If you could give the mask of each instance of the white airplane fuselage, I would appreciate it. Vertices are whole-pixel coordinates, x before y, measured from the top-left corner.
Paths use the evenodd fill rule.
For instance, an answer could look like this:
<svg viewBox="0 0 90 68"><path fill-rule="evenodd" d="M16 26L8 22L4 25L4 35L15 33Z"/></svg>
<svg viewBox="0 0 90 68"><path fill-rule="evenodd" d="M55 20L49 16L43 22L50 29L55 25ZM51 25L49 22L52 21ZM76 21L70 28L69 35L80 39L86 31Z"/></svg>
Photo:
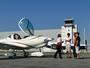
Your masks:
<svg viewBox="0 0 90 68"><path fill-rule="evenodd" d="M25 38L21 38L21 36L19 34L15 33L5 38L0 40L0 48L3 49L9 49L18 50L16 49L20 50L23 50L24 56L28 56L28 53L25 52L25 49L37 48L41 48L46 46L48 42L54 40L52 38L48 38L40 35L38 36L34 36L34 30L33 26L29 20L30 19L23 18L19 21L18 25L22 32L23 32L29 35L30 36L25 36ZM12 57L16 56L16 55L13 51L13 56ZM42 53L37 53L37 55L40 54Z"/></svg>
<svg viewBox="0 0 90 68"><path fill-rule="evenodd" d="M19 39L13 39L8 37L4 39L0 40L1 45L2 44L6 44L17 47L26 48L30 48L31 47L36 48L45 46L46 43L45 40L49 40L48 41L52 39L44 37L33 36L29 36L29 37L21 39L17 40Z"/></svg>

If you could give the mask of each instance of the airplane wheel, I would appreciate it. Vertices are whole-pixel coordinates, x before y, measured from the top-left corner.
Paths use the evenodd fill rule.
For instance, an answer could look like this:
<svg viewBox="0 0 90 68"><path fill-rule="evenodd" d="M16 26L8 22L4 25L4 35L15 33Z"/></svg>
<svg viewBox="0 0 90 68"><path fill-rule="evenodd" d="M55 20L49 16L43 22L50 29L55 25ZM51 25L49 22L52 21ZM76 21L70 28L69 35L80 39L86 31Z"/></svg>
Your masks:
<svg viewBox="0 0 90 68"><path fill-rule="evenodd" d="M12 59L16 58L16 53L11 53L13 54L8 57L11 59Z"/></svg>
<svg viewBox="0 0 90 68"><path fill-rule="evenodd" d="M28 52L24 52L24 57L28 57L29 55L29 53Z"/></svg>

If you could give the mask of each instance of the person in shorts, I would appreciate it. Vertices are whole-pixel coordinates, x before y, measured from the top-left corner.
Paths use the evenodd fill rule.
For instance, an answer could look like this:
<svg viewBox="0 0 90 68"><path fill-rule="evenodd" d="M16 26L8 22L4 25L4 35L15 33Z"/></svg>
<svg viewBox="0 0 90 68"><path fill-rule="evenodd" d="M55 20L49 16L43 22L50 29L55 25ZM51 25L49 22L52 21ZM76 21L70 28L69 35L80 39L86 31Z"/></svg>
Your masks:
<svg viewBox="0 0 90 68"><path fill-rule="evenodd" d="M67 58L71 58L71 42L70 33L67 33L67 36L65 41L66 43L66 48Z"/></svg>
<svg viewBox="0 0 90 68"><path fill-rule="evenodd" d="M74 33L73 44L74 44L73 49L73 54L74 58L77 58L76 50L75 46L76 48L76 32Z"/></svg>
<svg viewBox="0 0 90 68"><path fill-rule="evenodd" d="M76 34L76 43L75 47L77 56L77 58L80 58L80 40L81 42L80 38L79 33L78 31Z"/></svg>

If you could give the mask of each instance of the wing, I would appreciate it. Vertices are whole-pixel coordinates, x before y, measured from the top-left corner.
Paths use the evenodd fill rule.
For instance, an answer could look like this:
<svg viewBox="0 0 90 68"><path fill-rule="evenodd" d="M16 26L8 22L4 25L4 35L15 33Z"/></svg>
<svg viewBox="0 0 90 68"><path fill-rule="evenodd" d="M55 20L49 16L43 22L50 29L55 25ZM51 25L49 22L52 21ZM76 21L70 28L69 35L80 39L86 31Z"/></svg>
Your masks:
<svg viewBox="0 0 90 68"><path fill-rule="evenodd" d="M25 49L29 48L29 47L23 44L13 43L0 43L0 49L7 49L5 50L10 49Z"/></svg>
<svg viewBox="0 0 90 68"><path fill-rule="evenodd" d="M23 41L21 43L20 40L15 40L8 37L4 39L0 40L0 49L6 49L7 50L7 49L31 49L31 48L35 48L36 47L29 44L26 44L26 43L22 43ZM30 40L40 37L40 36L36 36L31 38ZM25 40L24 41L25 41Z"/></svg>

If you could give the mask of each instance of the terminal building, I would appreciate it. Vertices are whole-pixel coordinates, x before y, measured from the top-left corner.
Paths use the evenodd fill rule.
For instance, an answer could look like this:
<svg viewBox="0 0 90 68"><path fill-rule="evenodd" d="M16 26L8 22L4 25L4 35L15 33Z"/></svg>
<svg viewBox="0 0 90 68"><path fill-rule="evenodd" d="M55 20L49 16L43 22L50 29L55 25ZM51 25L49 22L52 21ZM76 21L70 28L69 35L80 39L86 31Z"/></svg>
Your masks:
<svg viewBox="0 0 90 68"><path fill-rule="evenodd" d="M67 33L70 33L70 38L72 39L71 42L72 44L73 42L73 37L75 36L73 36L76 31L77 33L78 29L77 25L74 24L74 20L71 18L69 19L65 19L64 22L64 26L61 26L60 32L62 36L62 40L64 41L67 36Z"/></svg>

